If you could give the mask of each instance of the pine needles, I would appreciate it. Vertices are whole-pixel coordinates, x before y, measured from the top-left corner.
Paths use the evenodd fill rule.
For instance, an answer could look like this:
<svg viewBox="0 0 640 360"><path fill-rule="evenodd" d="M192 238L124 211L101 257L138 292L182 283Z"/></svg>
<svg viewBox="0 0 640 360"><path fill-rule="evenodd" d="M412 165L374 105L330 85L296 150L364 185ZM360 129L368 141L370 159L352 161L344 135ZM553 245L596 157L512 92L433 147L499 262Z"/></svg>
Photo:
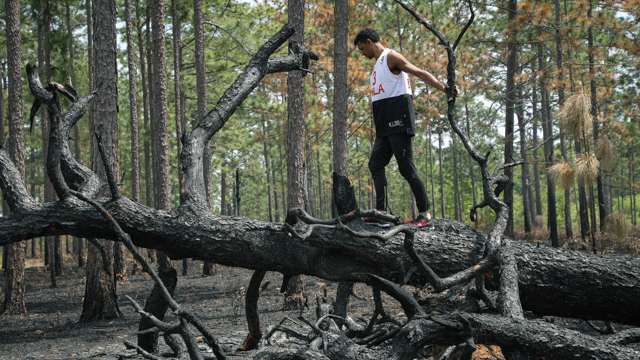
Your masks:
<svg viewBox="0 0 640 360"><path fill-rule="evenodd" d="M594 157L587 153L583 155L579 154L575 163L576 170L575 171L577 183L581 186L587 186L593 183L597 179L599 168L599 161Z"/></svg>
<svg viewBox="0 0 640 360"><path fill-rule="evenodd" d="M608 172L612 170L614 165L613 154L614 147L605 134L599 139L596 145L595 154L596 157L600 162L603 171Z"/></svg>
<svg viewBox="0 0 640 360"><path fill-rule="evenodd" d="M566 99L565 106L556 113L559 127L563 129L573 136L576 139L580 139L590 133L593 129L593 125L591 113L591 102L589 97L585 92L580 92L572 95Z"/></svg>
<svg viewBox="0 0 640 360"><path fill-rule="evenodd" d="M558 184L563 188L567 189L572 187L574 182L575 172L568 164L566 160L561 163L551 166L547 171L556 182Z"/></svg>

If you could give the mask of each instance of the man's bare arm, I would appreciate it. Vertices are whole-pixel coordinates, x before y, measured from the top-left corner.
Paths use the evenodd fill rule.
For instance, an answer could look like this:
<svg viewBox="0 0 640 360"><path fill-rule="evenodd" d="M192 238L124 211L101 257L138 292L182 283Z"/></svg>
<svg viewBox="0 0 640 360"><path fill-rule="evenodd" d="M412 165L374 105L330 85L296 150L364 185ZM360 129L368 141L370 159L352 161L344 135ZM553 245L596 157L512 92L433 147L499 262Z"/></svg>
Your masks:
<svg viewBox="0 0 640 360"><path fill-rule="evenodd" d="M402 55L392 50L387 56L387 61L389 69L393 72L403 71L419 78L426 84L442 92L447 93L447 88L449 88L439 81L428 71L420 69L411 63ZM456 86L456 94L458 90Z"/></svg>

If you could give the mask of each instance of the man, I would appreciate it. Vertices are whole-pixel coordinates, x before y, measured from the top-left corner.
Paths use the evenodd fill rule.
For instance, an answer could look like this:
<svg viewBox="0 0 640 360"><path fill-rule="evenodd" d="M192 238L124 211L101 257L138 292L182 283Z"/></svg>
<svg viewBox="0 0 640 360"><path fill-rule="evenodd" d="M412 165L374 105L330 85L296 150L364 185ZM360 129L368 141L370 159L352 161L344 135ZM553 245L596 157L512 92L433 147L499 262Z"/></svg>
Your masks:
<svg viewBox="0 0 640 360"><path fill-rule="evenodd" d="M407 224L413 224L423 229L431 227L430 204L424 184L418 173L413 160L412 139L415 134L415 117L411 89L408 74L416 76L428 85L446 93L449 88L437 80L432 74L413 65L402 55L383 46L376 30L371 28L365 28L358 33L354 40L354 44L366 58L377 60L370 78L374 120L376 131L376 138L368 165L373 179L376 193L376 210L386 211L386 198L387 182L384 170L393 155L396 159L401 174L408 182L415 197L419 214L415 220L403 222ZM373 225L385 227L389 224L377 218L367 218L363 220Z"/></svg>

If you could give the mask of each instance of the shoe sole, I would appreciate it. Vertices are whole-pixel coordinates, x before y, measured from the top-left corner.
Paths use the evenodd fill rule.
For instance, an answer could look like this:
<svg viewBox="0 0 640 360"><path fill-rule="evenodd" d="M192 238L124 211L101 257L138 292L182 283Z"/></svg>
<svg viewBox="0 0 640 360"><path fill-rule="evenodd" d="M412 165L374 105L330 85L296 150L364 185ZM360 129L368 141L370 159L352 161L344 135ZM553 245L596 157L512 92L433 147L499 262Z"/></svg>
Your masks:
<svg viewBox="0 0 640 360"><path fill-rule="evenodd" d="M374 226L381 227L385 228L390 227L390 224L371 223L364 223L370 226Z"/></svg>

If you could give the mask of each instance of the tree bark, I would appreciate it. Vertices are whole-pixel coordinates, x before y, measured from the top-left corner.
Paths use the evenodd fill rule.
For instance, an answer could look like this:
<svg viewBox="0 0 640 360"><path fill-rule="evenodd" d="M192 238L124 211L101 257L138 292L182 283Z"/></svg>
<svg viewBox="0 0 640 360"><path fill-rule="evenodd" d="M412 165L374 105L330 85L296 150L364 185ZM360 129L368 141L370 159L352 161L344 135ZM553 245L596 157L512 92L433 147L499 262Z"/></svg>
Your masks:
<svg viewBox="0 0 640 360"><path fill-rule="evenodd" d="M24 152L24 137L23 130L24 126L22 102L22 43L20 31L20 2L16 0L6 0L5 4L6 22L6 32L8 92L8 120L9 130L8 149L11 159L16 166L19 178L24 182L25 175ZM26 314L24 272L25 266L26 242L22 241L5 246L6 256L6 278L4 304L2 312L10 314ZM6 193L2 197L6 201Z"/></svg>
<svg viewBox="0 0 640 360"><path fill-rule="evenodd" d="M539 40L537 45L537 52L539 71L539 78L541 95L542 101L541 100L542 122L544 148L545 166L547 168L554 165L553 142L553 129L548 108L549 101L546 86L546 78L544 73L546 65L545 56L541 39L542 35L542 27L538 25L538 36ZM556 198L555 181L547 171L547 198L548 202L547 213L548 227L550 230L550 235L552 246L559 247L557 225Z"/></svg>
<svg viewBox="0 0 640 360"><path fill-rule="evenodd" d="M95 83L102 84L100 89L101 101L96 103L92 108L93 114L92 132L98 132L102 137L107 157L111 163L115 173L119 174L118 161L117 86L116 51L116 5L114 0L95 0L93 4L93 29L95 52ZM87 277L81 321L91 321L99 319L110 319L119 317L119 310L117 302L114 261L114 249L113 242L109 240L96 239L106 250L107 259L103 259L99 250L93 245L89 246L87 262ZM94 137L92 136L91 154L92 158L92 170L99 178L106 182L106 171ZM92 237L97 238L100 234L93 234Z"/></svg>
<svg viewBox="0 0 640 360"><path fill-rule="evenodd" d="M439 166L439 179L440 191L441 215L443 219L446 218L445 205L446 204L444 194L444 187L443 168L443 164L442 141L442 134L443 130L441 126L438 132L438 144Z"/></svg>
<svg viewBox="0 0 640 360"><path fill-rule="evenodd" d="M129 80L129 95L130 115L131 137L131 178L132 200L139 203L141 202L141 188L140 165L139 130L138 108L137 95L137 66L135 60L135 40L133 31L132 8L131 0L125 0L125 17L127 45L127 53ZM132 274L138 274L142 271L137 261L134 261L132 268ZM126 279L126 266L123 271L119 272L122 279Z"/></svg>
<svg viewBox="0 0 640 360"><path fill-rule="evenodd" d="M287 209L304 208L303 194L304 190L304 165L305 153L304 149L305 129L305 106L304 71L289 71L287 79L288 92L287 103L288 118L287 123L287 182L288 186L287 199ZM290 42L295 42L302 46L304 45L304 0L288 0L288 10L289 22L295 30L295 34L291 38ZM297 308L303 304L302 300L305 296L305 277L300 275L290 277L288 284L283 288L286 306Z"/></svg>
<svg viewBox="0 0 640 360"><path fill-rule="evenodd" d="M348 87L347 71L348 67L348 19L349 9L348 0L336 0L334 6L335 21L334 32L334 86L333 117L333 168L336 173L344 176L348 176L347 149L347 109Z"/></svg>
<svg viewBox="0 0 640 360"><path fill-rule="evenodd" d="M146 35L146 41L143 40L142 15L142 8L140 7L139 0L136 0L136 13L139 14L138 19L138 37L140 57L143 100L143 115L144 119L143 123L144 139L144 157L145 179L145 204L149 207L153 206L152 172L150 142L150 116L151 100L149 94L149 86L151 82L151 63L147 64L147 59L151 59L149 47L149 35L150 31L149 6L146 10L146 28L144 32Z"/></svg>
<svg viewBox="0 0 640 360"><path fill-rule="evenodd" d="M165 27L165 16L164 1L158 0L152 0L151 18L152 22L153 64L153 100L154 116L152 116L152 151L153 177L155 201L155 208L168 211L170 207L168 137L168 116L167 93L166 62ZM158 259L160 268L169 268L173 266L167 255L159 252Z"/></svg>
<svg viewBox="0 0 640 360"><path fill-rule="evenodd" d="M597 98L597 93L595 73L594 45L593 32L593 26L588 26L588 53L589 69L591 104L591 113L593 120L593 129L594 143L598 144L599 136L598 107ZM605 196L603 173L600 166L598 173L597 182L598 209L600 224L600 232L604 231L606 216L610 214L607 210ZM590 20L592 17L593 5L592 1L589 1L589 7L587 15Z"/></svg>
<svg viewBox="0 0 640 360"><path fill-rule="evenodd" d="M461 221L460 193L459 188L458 173L457 168L458 170L458 164L457 153L456 148L455 135L452 130L451 148L453 159L453 167L454 195L454 219L460 221Z"/></svg>
<svg viewBox="0 0 640 360"><path fill-rule="evenodd" d="M513 156L514 152L514 119L516 100L516 94L515 77L518 66L518 31L516 26L511 26L515 21L517 14L517 0L508 0L508 18L510 26L507 43L507 48L508 54L507 65L505 109L505 144L504 163L507 164L514 162ZM513 212L513 167L506 167L504 172L508 179L504 193L504 201L509 209L508 220L505 235L512 238L514 237Z"/></svg>
<svg viewBox="0 0 640 360"><path fill-rule="evenodd" d="M526 142L526 135L524 119L523 100L522 91L523 85L518 83L517 87L518 95L518 99L516 107L516 113L518 120L520 143L520 156L523 162L521 166L521 179L524 219L524 225L525 233L532 233L531 225L530 202L529 191L530 187L529 180L529 164L527 159Z"/></svg>

